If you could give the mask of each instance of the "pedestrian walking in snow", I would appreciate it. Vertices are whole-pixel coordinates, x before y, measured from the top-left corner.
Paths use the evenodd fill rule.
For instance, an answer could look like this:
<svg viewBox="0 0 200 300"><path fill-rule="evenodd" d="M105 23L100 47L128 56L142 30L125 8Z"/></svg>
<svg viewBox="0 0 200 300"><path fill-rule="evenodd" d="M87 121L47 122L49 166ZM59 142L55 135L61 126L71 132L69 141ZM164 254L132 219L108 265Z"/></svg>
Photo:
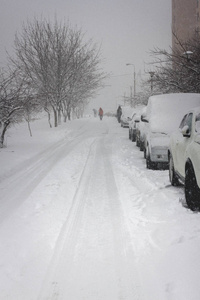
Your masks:
<svg viewBox="0 0 200 300"><path fill-rule="evenodd" d="M103 118L103 110L100 106L99 111L99 115L101 121Z"/></svg>
<svg viewBox="0 0 200 300"><path fill-rule="evenodd" d="M119 106L117 110L117 119L120 124L120 122L122 113L122 109L120 105Z"/></svg>

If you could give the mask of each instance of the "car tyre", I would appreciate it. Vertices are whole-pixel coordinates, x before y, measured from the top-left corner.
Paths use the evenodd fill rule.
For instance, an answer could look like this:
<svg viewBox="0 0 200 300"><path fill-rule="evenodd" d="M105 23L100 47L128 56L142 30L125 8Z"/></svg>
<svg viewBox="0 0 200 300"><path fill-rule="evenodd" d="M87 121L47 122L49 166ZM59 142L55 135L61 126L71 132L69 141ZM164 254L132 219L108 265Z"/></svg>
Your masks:
<svg viewBox="0 0 200 300"><path fill-rule="evenodd" d="M155 163L151 161L149 154L146 158L146 165L147 169L151 169L154 170L155 168Z"/></svg>
<svg viewBox="0 0 200 300"><path fill-rule="evenodd" d="M132 140L131 138L132 142L133 142L137 141L136 140L135 136L136 135L132 134Z"/></svg>
<svg viewBox="0 0 200 300"><path fill-rule="evenodd" d="M146 155L146 148L143 147L144 157L145 160L147 156ZM142 151L142 150L141 149L141 151Z"/></svg>
<svg viewBox="0 0 200 300"><path fill-rule="evenodd" d="M171 185L176 186L180 185L179 184L179 181L174 169L174 164L172 155L170 153L169 160L169 178Z"/></svg>
<svg viewBox="0 0 200 300"><path fill-rule="evenodd" d="M146 165L147 169L155 169L155 163L151 161L149 150L147 149L148 150L144 152L148 152L146 154Z"/></svg>
<svg viewBox="0 0 200 300"><path fill-rule="evenodd" d="M185 179L185 196L187 204L190 209L194 211L200 209L200 190L197 184L195 173L192 165L190 164L186 166Z"/></svg>
<svg viewBox="0 0 200 300"><path fill-rule="evenodd" d="M136 136L136 146L139 147L140 147L140 143L138 138Z"/></svg>
<svg viewBox="0 0 200 300"><path fill-rule="evenodd" d="M129 138L131 141L131 133L129 129Z"/></svg>

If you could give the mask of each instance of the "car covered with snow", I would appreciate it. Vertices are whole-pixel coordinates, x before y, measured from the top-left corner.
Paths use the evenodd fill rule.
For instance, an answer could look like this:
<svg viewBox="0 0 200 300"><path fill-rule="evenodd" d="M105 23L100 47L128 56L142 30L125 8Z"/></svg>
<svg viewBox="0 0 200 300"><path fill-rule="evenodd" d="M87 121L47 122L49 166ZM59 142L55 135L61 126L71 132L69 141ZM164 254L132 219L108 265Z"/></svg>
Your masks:
<svg viewBox="0 0 200 300"><path fill-rule="evenodd" d="M171 135L170 140L170 145L168 154L169 160L169 176L171 184L175 186L179 184L179 180L185 184L185 195L186 201L189 207L194 210L200 209L200 107L191 110L186 114L185 114L182 120L178 129Z"/></svg>
<svg viewBox="0 0 200 300"><path fill-rule="evenodd" d="M129 123L131 120L134 114L135 113L133 108L128 106L124 106L123 108L122 106L122 113L120 123L121 121L121 127L125 128L129 128Z"/></svg>
<svg viewBox="0 0 200 300"><path fill-rule="evenodd" d="M133 142L137 141L136 140L136 137L137 125L140 121L140 115L137 113L135 113L129 123L129 139Z"/></svg>
<svg viewBox="0 0 200 300"><path fill-rule="evenodd" d="M141 120L143 120L143 119L146 115L146 105L142 110L140 116L140 121L137 125L136 132L136 147L137 145L140 149L140 151L143 151L144 149L144 140L145 132L147 124Z"/></svg>
<svg viewBox="0 0 200 300"><path fill-rule="evenodd" d="M141 115L141 111L143 108L143 106L139 106L135 107L133 116L129 123L129 139L134 142L136 141L136 135L138 126L140 121Z"/></svg>
<svg viewBox="0 0 200 300"><path fill-rule="evenodd" d="M143 121L147 123L144 140L144 149L146 160L146 164L147 168L152 169L158 168L160 169L168 167L168 155L169 141L171 133L178 128L183 115L190 109L197 106L200 106L200 94L186 93L178 93L174 94L166 94L151 96L148 101L146 113L146 116L143 117Z"/></svg>

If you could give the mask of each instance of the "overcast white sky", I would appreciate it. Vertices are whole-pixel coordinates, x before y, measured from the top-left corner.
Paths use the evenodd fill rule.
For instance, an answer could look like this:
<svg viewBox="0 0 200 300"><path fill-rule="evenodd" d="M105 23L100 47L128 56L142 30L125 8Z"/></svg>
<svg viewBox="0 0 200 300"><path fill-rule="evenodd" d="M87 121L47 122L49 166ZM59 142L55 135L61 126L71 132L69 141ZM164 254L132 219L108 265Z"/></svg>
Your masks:
<svg viewBox="0 0 200 300"><path fill-rule="evenodd" d="M0 65L4 64L6 60L6 49L10 52L13 44L14 36L16 31L20 32L22 23L33 18L35 16L39 18L42 16L53 21L56 15L57 19L62 21L69 20L72 25L78 25L86 35L87 39L91 39L101 45L102 53L104 60L103 66L104 70L114 75L106 83L108 86L100 92L98 97L94 100L91 106L96 107L103 106L106 110L111 109L115 109L118 104L122 102L122 96L130 96L130 86L133 85L133 66L126 67L126 63L131 63L135 65L136 74L140 73L144 73L144 62L149 62L151 59L148 52L155 46L161 48L168 49L171 44L171 0L33 0L0 0ZM139 75L137 75L137 91L139 88ZM146 71L151 67L146 66Z"/></svg>

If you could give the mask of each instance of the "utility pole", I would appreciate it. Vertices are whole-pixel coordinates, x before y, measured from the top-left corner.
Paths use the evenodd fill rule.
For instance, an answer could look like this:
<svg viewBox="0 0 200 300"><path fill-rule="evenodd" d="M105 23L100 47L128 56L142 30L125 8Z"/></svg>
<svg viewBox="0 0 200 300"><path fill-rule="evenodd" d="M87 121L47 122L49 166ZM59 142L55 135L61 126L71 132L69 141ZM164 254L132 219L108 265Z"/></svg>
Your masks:
<svg viewBox="0 0 200 300"><path fill-rule="evenodd" d="M133 103L132 87L132 86L130 86L130 97L131 107Z"/></svg>
<svg viewBox="0 0 200 300"><path fill-rule="evenodd" d="M156 72L150 71L149 72L150 76L151 88L151 95L153 91L153 77L155 73Z"/></svg>
<svg viewBox="0 0 200 300"><path fill-rule="evenodd" d="M132 65L134 68L134 99L136 95L136 78L135 65L131 63L127 63L126 66L128 66Z"/></svg>
<svg viewBox="0 0 200 300"><path fill-rule="evenodd" d="M133 72L134 76L134 86L133 84L134 90L134 95L133 96L135 101L136 93L136 78L135 65L131 63L127 63L126 66L128 66L132 65L134 68L134 74Z"/></svg>

